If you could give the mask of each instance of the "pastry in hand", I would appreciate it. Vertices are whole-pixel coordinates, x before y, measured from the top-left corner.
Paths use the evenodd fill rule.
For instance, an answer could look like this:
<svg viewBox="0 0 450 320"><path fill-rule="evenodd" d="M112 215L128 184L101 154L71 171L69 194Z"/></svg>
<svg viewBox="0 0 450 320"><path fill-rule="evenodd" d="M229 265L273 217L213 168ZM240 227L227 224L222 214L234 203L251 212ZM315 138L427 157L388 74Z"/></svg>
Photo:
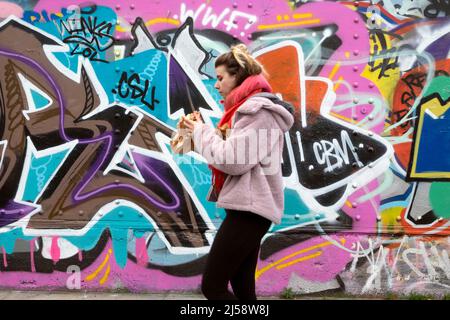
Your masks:
<svg viewBox="0 0 450 320"><path fill-rule="evenodd" d="M197 121L202 119L200 113L197 111L189 114L181 117L177 125L178 130L172 138L170 144L173 151L178 154L182 154L194 150L194 147L192 137L192 133L186 130L179 130L182 129L186 129L184 124L184 120L187 119L191 121Z"/></svg>
<svg viewBox="0 0 450 320"><path fill-rule="evenodd" d="M189 114L185 116L181 116L180 120L177 125L178 128L185 128L184 124L184 120L187 119L191 121L195 121L200 120L202 119L200 114L198 111L194 111L194 112Z"/></svg>

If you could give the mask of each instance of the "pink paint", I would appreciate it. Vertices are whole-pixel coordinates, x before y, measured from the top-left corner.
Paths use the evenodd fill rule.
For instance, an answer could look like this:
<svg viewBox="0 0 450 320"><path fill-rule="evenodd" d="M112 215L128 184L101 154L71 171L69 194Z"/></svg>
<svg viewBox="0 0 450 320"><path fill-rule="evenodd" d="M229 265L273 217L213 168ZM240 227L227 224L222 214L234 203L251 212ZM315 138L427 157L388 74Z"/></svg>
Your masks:
<svg viewBox="0 0 450 320"><path fill-rule="evenodd" d="M352 258L349 252L333 244L329 244L321 247L312 249L313 247L330 242L327 238L318 236L277 252L265 260L257 262L259 270L270 264L298 251L308 249L310 249L286 261L287 262L320 252L321 250L321 255L310 259L299 262L278 270L274 267L268 270L259 277L257 281L257 287L266 292L281 292L289 283L292 273L300 277L309 281L326 282L331 280L341 273ZM352 244L358 240L358 236L340 235L330 235L331 238L341 246L350 249ZM340 242L344 237L345 243Z"/></svg>
<svg viewBox="0 0 450 320"><path fill-rule="evenodd" d="M369 93L374 97L381 96L375 85L361 75L369 57L369 36L365 23L354 23L360 20L360 15L342 4L329 2L304 4L293 12L286 1L268 2L249 8L246 1L237 1L235 7L225 1L213 1L206 4L204 0L193 0L186 3L185 11L197 13L194 30L211 29L211 23L203 25L204 18L213 14L217 17L227 9L252 14L258 17L258 21L250 27L244 30L245 20L240 18L236 20L240 29L227 30L223 22L229 19L229 13L225 16L215 29L237 36L243 43L251 43L249 35L258 30L259 25L278 24L277 15L281 12L300 13L311 13L321 22L305 26L306 27L336 24L338 28L336 35L341 39L342 43L321 71L320 76L328 77L338 61L342 62L333 78L334 82L341 76L347 83L355 83L354 94L358 96ZM295 274L309 281L325 282L334 279L352 259L349 252L333 244L319 249L315 249L298 256L297 258L322 251L320 256L303 261L279 270L273 268L261 275L257 282L258 292L269 294L279 293L288 285L292 275ZM111 275L119 279L124 287L136 292L153 290L157 291L172 290L195 290L199 287L201 275L190 277L179 277L166 274L162 271L145 268L149 259L144 237L138 238L135 245L137 264L128 262L123 270L115 263L114 259L110 259ZM341 244L340 239L345 238L345 247L349 248L363 237L365 232L373 232L376 224L376 216L379 209L380 197L376 195L373 199L358 204L355 209L344 205L342 209L353 219L353 227L351 231L360 235L347 235L340 233L329 237ZM133 10L128 6L117 7L117 1L103 0L102 5L112 8L120 16L130 21L139 16L146 21L163 17L174 18L181 15L181 2L167 1L157 6L142 0L135 0ZM66 288L67 273L55 271L50 274L15 272L0 273L0 282L2 286L20 289L24 282L35 281L37 287L56 288ZM258 263L259 269L292 253L329 241L329 239L318 236L277 252L265 260ZM46 9L49 13L60 12L62 7L85 2L85 0L60 0L56 6L54 1L40 0L33 10L39 12ZM352 204L360 197L374 190L380 184L375 180L351 195L347 200ZM115 289L115 282L111 281L101 286L95 281L83 282L83 289ZM58 243L58 237L52 237L50 254L54 263L60 260L61 252ZM103 261L104 254L99 254L95 262L82 271L85 275L93 273ZM147 27L152 33L177 27L166 23L158 23ZM361 102L355 105L354 111L356 115L359 109L366 108L365 115L369 115L374 106ZM31 268L35 273L34 250L34 240L30 245ZM337 90L337 99L349 93L343 84ZM8 5L12 7L17 5L0 1L1 16ZM379 123L372 130L376 132L383 130L383 123ZM8 266L4 248L2 248L4 267ZM344 116L351 117L351 109L340 112ZM79 262L84 258L81 249L78 253ZM359 62L345 63L356 59L363 59ZM122 34L115 34L119 37L126 37L126 33ZM106 247L105 252L110 248L110 241ZM361 218L355 219L358 214ZM239 34L244 31L244 36Z"/></svg>
<svg viewBox="0 0 450 320"><path fill-rule="evenodd" d="M8 266L7 262L5 249L2 247L3 259L3 263L5 268L9 267Z"/></svg>
<svg viewBox="0 0 450 320"><path fill-rule="evenodd" d="M17 17L22 17L23 13L23 9L18 5L10 2L0 1L0 18L6 18L10 15L14 15Z"/></svg>
<svg viewBox="0 0 450 320"><path fill-rule="evenodd" d="M336 24L338 27L336 34L342 42L342 43L329 59L331 62L325 64L319 75L327 78L331 73L337 62L341 62L338 70L334 75L332 80L336 82L340 77L349 84L355 83L359 84L352 89L355 96L364 96L369 94L373 97L383 97L377 87L369 87L371 81L361 75L370 57L370 50L369 33L365 24L361 23L355 23L354 20L359 18L359 14L342 4L330 2L316 2L303 5L294 13L313 13L315 18L320 19L320 25L329 25ZM352 107L338 113L348 118L352 118L352 109L354 114L358 114L358 109L365 107L367 109L366 118L374 106L366 101L361 101ZM348 90L345 85L341 84L336 91L338 104L349 102L344 100L340 100L340 96L344 96L348 95ZM373 125L369 130L379 133L384 129L384 122L373 123ZM361 71L355 73L355 69ZM359 36L354 37L355 33ZM333 11L332 15L328 14ZM368 124L372 124L370 120Z"/></svg>
<svg viewBox="0 0 450 320"><path fill-rule="evenodd" d="M126 267L122 269L116 264L114 259L110 259L111 276L120 280L123 287L135 292L162 291L176 290L181 291L189 291L198 290L200 283L201 275L190 277L179 277L166 274L162 271L158 270L147 269L133 263L127 263ZM66 289L67 274L64 272L54 271L50 274L46 274L22 272L0 272L0 282L3 288L13 288L17 290L28 288L22 283L33 282L35 287L44 287L50 290L62 289ZM82 281L82 290L112 290L116 289L116 285L115 281L109 281L100 287L98 281ZM84 269L82 279L96 270L103 261L106 253L111 246L111 241L109 241L104 250L92 264L88 268Z"/></svg>
<svg viewBox="0 0 450 320"><path fill-rule="evenodd" d="M257 293L265 295L277 294L287 287L293 273L309 281L325 282L335 278L346 266L352 259L349 253L332 245L322 248L323 252L321 256L279 270L272 268L262 275L257 281ZM114 259L110 259L111 275L120 280L123 286L133 292L164 291L172 290L183 291L189 291L198 290L201 282L201 274L191 277L179 277L166 274L162 271L143 268L139 264L129 263L122 270L116 263ZM0 282L2 286L18 289L25 288L23 282L34 281L36 287L44 287L52 289L65 288L67 276L64 272L55 271L50 274L15 272L0 273ZM328 241L326 238L317 237L278 252L267 259L258 263L258 268L262 268L267 264L282 258L291 253ZM83 281L82 290L113 290L115 285L113 280L101 286L96 281ZM89 267L83 270L84 275L93 273L103 261L105 250ZM358 236L349 236L345 235L346 241L344 247L351 248L352 244L358 240ZM331 238L337 241L344 237L339 235L332 235ZM311 254L318 251L317 249L303 254ZM110 242L105 247L106 252L111 244ZM318 265L324 265L320 269Z"/></svg>
<svg viewBox="0 0 450 320"><path fill-rule="evenodd" d="M137 262L139 266L145 267L147 264L149 259L147 249L145 236L140 238L136 238L136 242L135 246Z"/></svg>
<svg viewBox="0 0 450 320"><path fill-rule="evenodd" d="M34 256L35 246L35 239L32 239L30 242L30 256L31 270L32 272L36 272Z"/></svg>
<svg viewBox="0 0 450 320"><path fill-rule="evenodd" d="M182 1L166 1L157 5L153 5L144 0L133 0L134 7L124 6L117 7L117 1L105 0L101 4L114 10L116 14L126 20L133 20L138 16L148 23L148 30L152 33L175 28L183 23L188 16L193 16L194 22L194 30L211 29L219 30L230 35L235 35L241 41L248 44L252 42L248 35L262 30L266 31L289 30L337 24L336 36L343 42L330 58L330 62L325 64L319 75L325 77L329 76L338 61L340 65L332 80L336 81L341 78L348 83L358 83L358 87L354 89L354 95L361 96L383 97L376 86L369 88L371 82L361 75L370 57L370 50L369 33L365 23L358 23L361 19L360 14L341 3L327 2L314 2L306 3L293 11L286 0L272 1L259 4L250 8L247 1L236 1L235 7L226 1L211 1L206 3L202 0ZM61 8L85 2L84 0L59 0L57 7L52 0L40 0L33 9L38 12L45 10L49 12L58 12ZM304 14L309 16L305 25L286 27L277 27L280 22L278 17L281 12L300 15ZM350 118L362 107L367 109L366 118L373 108L367 101L361 101L350 108L340 111L341 115ZM348 89L342 83L337 89L337 103L347 103L339 98L348 95ZM369 121L370 129L379 134L384 128L384 121ZM165 22L156 22L166 18L176 21L180 21L178 25ZM129 38L132 33L128 32L116 32L116 36L122 33L122 37ZM354 72L355 66L360 72Z"/></svg>
<svg viewBox="0 0 450 320"><path fill-rule="evenodd" d="M187 16L194 16L194 30L215 29L235 36L244 43L251 43L250 34L263 30L293 30L304 26L306 28L336 24L338 28L336 34L342 43L330 58L330 63L325 64L321 71L320 76L328 77L338 61L342 63L333 78L333 82L341 78L348 83L358 83L358 88L354 88L354 95L370 95L374 97L382 97L377 87L369 87L370 81L361 75L370 57L369 31L364 23L357 23L361 18L359 13L340 3L328 2L313 2L307 3L292 11L287 1L272 1L259 4L250 8L247 1L236 1L236 8L226 1L213 1L206 3L202 0L193 0L188 2L166 1L157 5L151 5L148 1L140 0L133 1L134 7L126 6L117 7L117 1L105 0L101 4L115 11L118 16L128 21L140 17L149 24L147 28L152 33L175 28L183 23ZM296 14L306 14L310 16L306 25L278 28L278 15L282 12ZM58 7L52 0L40 0L33 9L38 12L45 10L49 12L58 12L62 7L85 2L84 0L64 0L58 1ZM353 114L358 113L358 108L364 107L368 110L366 117L374 107L365 101L361 101L353 107L340 112L344 117L351 118ZM341 84L337 89L337 102L342 103L348 102L339 100L341 96L348 95L347 88ZM375 132L380 133L384 127L384 121L377 121L370 129ZM116 38L129 38L132 33L128 32L116 32ZM166 18L172 21L180 21L178 25L165 22L154 22ZM253 24L253 18L248 18L251 16L257 17ZM358 68L359 72L354 71L354 67ZM236 24L231 23L236 20Z"/></svg>
<svg viewBox="0 0 450 320"><path fill-rule="evenodd" d="M179 22L178 26L185 22L186 17L190 15L194 17L194 30L209 29L214 29L222 31L231 35L236 35L240 41L247 43L251 42L248 38L249 34L258 31L258 24L274 24L278 23L276 15L280 12L293 12L287 1L266 2L258 3L258 6L248 7L248 2L244 1L237 1L237 6L233 7L229 1L214 1L206 2L203 0L181 1L165 1L153 6L147 0L133 0L134 7L126 6L116 7L118 1L108 0L103 0L102 5L110 8L115 11L118 16L128 21L140 17L146 22L161 18L168 18ZM58 1L58 6L51 0L40 0L36 5L33 10L39 12L43 10L50 12L58 12L62 6L67 8L70 5L83 3L86 0L62 0ZM148 30L153 33L178 27L177 25L166 23L158 23L147 26ZM131 32L127 32L123 34L130 38ZM257 21L253 23L249 23L253 18ZM232 24L234 19L237 24Z"/></svg>
<svg viewBox="0 0 450 320"><path fill-rule="evenodd" d="M52 237L51 250L50 252L53 262L56 263L60 260L60 249L58 243L58 241L59 237Z"/></svg>
<svg viewBox="0 0 450 320"><path fill-rule="evenodd" d="M303 27L307 28L328 25L338 25L336 36L343 42L330 58L330 62L325 64L318 76L328 77L338 61L342 63L332 79L337 82L341 78L348 83L358 83L358 87L354 89L354 95L361 96L382 97L378 88L374 87L369 88L370 81L361 75L370 57L369 31L364 23L354 23L360 21L360 14L341 3L325 2L311 2L303 5L293 11L287 1L280 0L260 3L256 6L249 7L247 1L236 1L235 7L226 1L210 1L206 3L202 0L182 1L166 1L157 5L151 5L147 0L133 0L134 7L126 6L117 7L117 1L105 0L101 4L114 10L116 14L126 20L133 20L138 16L148 23L148 30L152 33L179 27L189 15L194 18L194 30L215 29L236 37L242 42L247 44L251 43L251 34L262 30L266 31L291 30ZM50 12L54 12L70 5L83 3L85 0L60 0L57 7L52 0L41 0L35 6L34 11L46 10ZM305 25L287 27L283 26L277 27L280 23L278 15L283 12L293 14L305 14L309 16ZM366 118L374 107L365 101L361 101L352 107L338 112L344 116L351 119L363 107L367 109ZM346 86L341 84L337 89L337 104L348 103L340 98L349 95ZM370 129L379 134L384 128L384 121L369 121ZM130 38L131 32L116 32L116 38ZM152 23L168 17L172 21L179 21L178 25L165 22L159 23ZM354 68L361 71L355 73Z"/></svg>
<svg viewBox="0 0 450 320"><path fill-rule="evenodd" d="M279 270L273 268L264 273L256 282L258 294L267 295L277 294L287 287L293 273L310 281L325 282L335 278L352 259L349 253L332 245L322 248L323 252L321 256ZM110 259L111 275L120 280L123 287L133 292L164 291L174 290L179 291L192 291L200 289L201 274L191 277L180 277L169 275L160 270L148 269L136 264L128 262L122 270L116 263L114 259ZM0 282L3 287L12 288L18 290L28 288L23 284L32 281L36 287L43 287L54 290L66 287L67 274L64 272L54 271L50 274L19 272L6 272L0 273ZM264 261L257 262L259 269L292 253L328 241L320 236L277 252ZM82 281L82 290L115 290L115 281L110 281L101 286L95 281ZM93 273L103 261L106 253L112 244L110 240L104 250L90 266L82 271L84 276ZM346 241L344 246L349 249L359 238L355 236L346 236L334 235L330 237L336 241L344 237ZM318 251L316 249L303 254L307 255Z"/></svg>
<svg viewBox="0 0 450 320"><path fill-rule="evenodd" d="M349 251L353 244L365 237L365 234L373 232L376 225L376 216L379 209L380 197L376 196L371 199L364 202L358 203L356 208L351 208L345 205L342 207L346 214L353 218L352 235L345 234L345 231L334 235L330 235L330 238L339 243L342 247L331 245L303 253L297 258L322 251L321 255L312 259L299 262L280 270L273 268L262 274L257 283L257 289L266 294L270 294L281 292L289 283L293 273L300 277L309 281L318 282L326 282L332 280L344 270L347 265L353 259ZM328 238L318 236L275 253L264 261L259 261L258 265L258 269L262 269L269 264L274 262L300 250L306 249L329 241ZM359 189L351 195L347 200L351 203L356 202L356 199L376 189L379 185L378 181L375 179L363 187ZM344 245L339 241L343 238L346 240ZM360 219L356 219L356 215L360 215ZM341 247L348 248L345 250Z"/></svg>
<svg viewBox="0 0 450 320"><path fill-rule="evenodd" d="M373 197L373 198L357 204L357 208L351 208L345 205L341 209L349 216L353 218L353 222L352 231L357 232L362 234L367 233L371 233L376 227L376 223L377 212L379 212L380 195ZM352 203L362 196L375 190L379 185L377 179L375 179L359 189L349 196L347 200ZM356 219L356 215L360 215L362 219L358 220Z"/></svg>

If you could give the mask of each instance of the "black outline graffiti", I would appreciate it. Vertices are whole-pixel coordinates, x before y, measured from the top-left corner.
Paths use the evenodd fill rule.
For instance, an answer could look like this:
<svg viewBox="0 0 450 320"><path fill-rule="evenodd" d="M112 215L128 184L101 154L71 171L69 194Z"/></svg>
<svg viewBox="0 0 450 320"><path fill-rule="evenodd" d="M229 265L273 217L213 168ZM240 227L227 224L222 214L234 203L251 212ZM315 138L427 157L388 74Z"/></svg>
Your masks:
<svg viewBox="0 0 450 320"><path fill-rule="evenodd" d="M146 27L144 22L142 18L137 17L131 31L134 39L138 39L136 33L136 29L140 27L152 44L154 48L165 52L169 52L167 48L170 45L173 49L180 34L187 28L193 42L194 42L198 49L202 51L205 55L205 57L201 63L197 70L199 74L206 76L208 79L212 79L212 77L206 73L201 70L213 58L211 53L205 50L195 36L194 29L194 22L192 17L188 17L184 23L178 29L174 29L174 34L172 38L169 36L167 31L162 33L158 33L156 40L150 33ZM138 46L138 41L136 40L134 44L131 48L132 53ZM167 40L167 45L163 45L159 40L163 38ZM170 41L167 39L171 39Z"/></svg>
<svg viewBox="0 0 450 320"><path fill-rule="evenodd" d="M137 17L132 27L131 31L133 38L135 41L133 45L130 50L130 52L134 52L134 50L138 47L139 43L136 31L137 28L140 27L150 41L156 50L157 49L168 53L168 49L166 47L160 46L158 44L154 39L152 35L151 35L146 27L144 20L140 17Z"/></svg>
<svg viewBox="0 0 450 320"><path fill-rule="evenodd" d="M105 60L97 58L98 54L107 50L114 45L114 37L110 34L113 26L110 22L106 22L104 21L97 25L97 16L93 20L90 15L87 20L83 17L81 17L79 22L80 28L72 28L66 24L62 19L61 22L61 26L71 35L63 39L63 42L69 44L69 43L76 44L75 48L72 49L71 54L74 55L81 55L93 61L109 62ZM103 38L108 38L106 44L101 44L99 40ZM84 49L80 50L79 51L80 47Z"/></svg>
<svg viewBox="0 0 450 320"><path fill-rule="evenodd" d="M368 63L371 73L379 70L378 79L385 78L389 78L389 75L385 74L390 70L395 70L398 66L398 55L399 49L393 48L388 49L386 41L384 35L394 36L395 37L401 39L401 37L392 33L386 32L380 29L369 29L369 36L373 42L374 46L373 55L370 56ZM380 55L383 57L381 62L378 61ZM382 48L378 48L377 42L379 42ZM391 58L395 60L391 63ZM379 63L376 65L374 64Z"/></svg>
<svg viewBox="0 0 450 320"><path fill-rule="evenodd" d="M427 0L431 3L425 8L423 13L426 18L437 18L442 11L447 18L450 14L450 0Z"/></svg>
<svg viewBox="0 0 450 320"><path fill-rule="evenodd" d="M199 75L200 74L206 76L211 79L211 77L207 74L201 71L202 68L206 65L209 60L210 62L209 54L201 45L197 38L195 37L194 30L194 22L192 17L188 17L184 23L175 33L171 44L172 48L174 48L176 44L176 42L179 36L184 30L186 28L188 28L188 31L191 37L191 38L198 48L199 49L205 54L205 57L198 68Z"/></svg>
<svg viewBox="0 0 450 320"><path fill-rule="evenodd" d="M419 120L415 121L413 137L413 143L411 147L410 156L410 161L408 167L407 174L404 180L408 182L415 181L450 181L450 178L426 177L411 177L411 172L413 163L415 147L416 143L418 143L417 139ZM434 99L438 100L441 106L444 106L450 103L450 96L445 102L439 93L434 93L422 98L422 99L416 111L416 114L420 115L421 113L422 106L428 102Z"/></svg>
<svg viewBox="0 0 450 320"><path fill-rule="evenodd" d="M131 92L131 98L133 99L140 98L140 101L153 111L157 103L158 105L160 101L155 98L155 94L156 86L150 86L150 82L147 78L143 83L143 89L141 86L141 81L139 75L135 73L128 77L127 71L122 72L119 82L117 90L115 89L111 90L114 94L118 94L122 98L127 98ZM151 102L145 101L149 88L151 88ZM122 90L125 87L126 90L124 94Z"/></svg>

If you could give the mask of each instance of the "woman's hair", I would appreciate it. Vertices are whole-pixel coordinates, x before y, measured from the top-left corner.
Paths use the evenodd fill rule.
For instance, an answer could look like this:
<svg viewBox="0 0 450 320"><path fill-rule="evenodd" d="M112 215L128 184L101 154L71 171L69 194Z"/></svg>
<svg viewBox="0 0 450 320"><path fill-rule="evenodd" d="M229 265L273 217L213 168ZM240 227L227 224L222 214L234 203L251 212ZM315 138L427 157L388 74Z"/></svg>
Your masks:
<svg viewBox="0 0 450 320"><path fill-rule="evenodd" d="M239 44L231 47L231 51L220 55L215 62L215 67L223 65L226 69L229 74L236 76L236 85L238 86L248 77L252 75L257 75L265 72L263 67L256 59L252 57L247 48L244 44Z"/></svg>

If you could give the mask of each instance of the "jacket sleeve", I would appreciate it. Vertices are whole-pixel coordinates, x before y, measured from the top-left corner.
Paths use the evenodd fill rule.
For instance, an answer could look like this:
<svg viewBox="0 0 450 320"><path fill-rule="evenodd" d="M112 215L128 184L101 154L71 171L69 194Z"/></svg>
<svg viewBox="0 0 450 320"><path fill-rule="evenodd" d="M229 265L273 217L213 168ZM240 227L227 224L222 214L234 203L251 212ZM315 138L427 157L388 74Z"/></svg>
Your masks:
<svg viewBox="0 0 450 320"><path fill-rule="evenodd" d="M225 141L217 134L215 129L205 124L196 125L194 130L193 137L195 151L201 154L207 161L211 165L217 169L229 175L242 175L250 170L256 165L264 160L265 162L270 160L271 151L283 141L283 133L276 123L270 111L262 109L253 114L240 114L233 129L231 129L228 137ZM278 155L275 151L274 156Z"/></svg>

